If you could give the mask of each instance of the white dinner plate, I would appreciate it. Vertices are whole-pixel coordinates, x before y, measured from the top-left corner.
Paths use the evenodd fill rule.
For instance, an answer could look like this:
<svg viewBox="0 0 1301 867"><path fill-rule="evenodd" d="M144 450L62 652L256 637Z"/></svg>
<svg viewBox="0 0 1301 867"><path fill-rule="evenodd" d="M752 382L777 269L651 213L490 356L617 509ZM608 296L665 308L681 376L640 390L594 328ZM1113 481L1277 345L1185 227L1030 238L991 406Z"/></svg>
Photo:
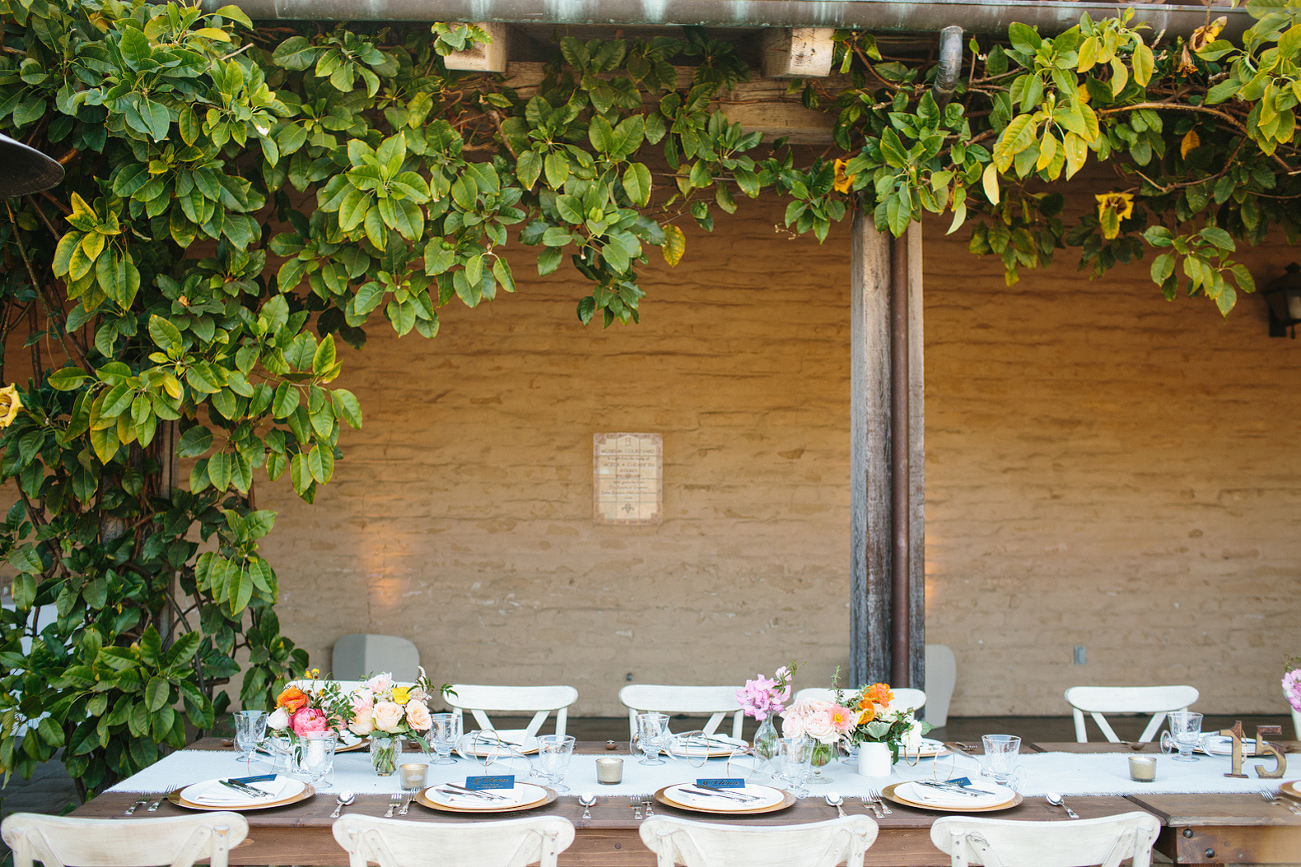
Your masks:
<svg viewBox="0 0 1301 867"><path fill-rule="evenodd" d="M1227 756L1232 755L1232 737L1221 735L1204 735L1198 750L1210 755ZM1255 742L1254 738L1242 740L1243 757L1255 757Z"/></svg>
<svg viewBox="0 0 1301 867"><path fill-rule="evenodd" d="M706 809L712 812L751 812L775 806L782 803L786 797L786 792L772 787L747 784L744 788L728 789L728 791L753 796L755 800L741 801L720 796L697 794L685 790L693 787L693 783L684 783L668 787L664 791L664 798L673 804L690 809Z"/></svg>
<svg viewBox="0 0 1301 867"><path fill-rule="evenodd" d="M522 755L530 755L538 752L539 746L537 737L524 735L522 731L489 731L473 730L460 737L456 744L457 752L465 758L476 757L493 757L499 754L498 744L508 746L512 750Z"/></svg>
<svg viewBox="0 0 1301 867"><path fill-rule="evenodd" d="M946 754L948 751L942 742L933 739L923 738L920 743L920 752L907 751L901 748L900 753L901 758L905 756L918 756L921 758L929 758Z"/></svg>
<svg viewBox="0 0 1301 867"><path fill-rule="evenodd" d="M993 784L985 785L973 783L974 787L982 789L984 794L965 794L946 791L939 788L923 785L918 782L907 782L896 785L894 792L898 796L909 801L931 807L959 809L978 809L996 806L1008 802L1016 797L1016 792L1010 788Z"/></svg>
<svg viewBox="0 0 1301 867"><path fill-rule="evenodd" d="M526 783L516 783L512 790L499 789L487 790L490 794L500 796L505 800L489 799L473 795L460 794L443 789L437 786L426 789L423 795L436 805L461 810L476 810L481 809L504 810L541 802L547 798L548 790L543 787Z"/></svg>
<svg viewBox="0 0 1301 867"><path fill-rule="evenodd" d="M692 738L688 733L673 736L669 751L675 757L697 758L704 757L711 758L726 757L739 750L746 749L749 745L747 741L717 734L706 736L698 735Z"/></svg>
<svg viewBox="0 0 1301 867"><path fill-rule="evenodd" d="M239 809L262 806L291 799L304 791L307 783L279 774L274 781L258 782L248 784L274 797L268 798L258 798L243 794L222 784L220 778L208 780L188 786L179 793L183 800L206 807L224 807L232 809Z"/></svg>

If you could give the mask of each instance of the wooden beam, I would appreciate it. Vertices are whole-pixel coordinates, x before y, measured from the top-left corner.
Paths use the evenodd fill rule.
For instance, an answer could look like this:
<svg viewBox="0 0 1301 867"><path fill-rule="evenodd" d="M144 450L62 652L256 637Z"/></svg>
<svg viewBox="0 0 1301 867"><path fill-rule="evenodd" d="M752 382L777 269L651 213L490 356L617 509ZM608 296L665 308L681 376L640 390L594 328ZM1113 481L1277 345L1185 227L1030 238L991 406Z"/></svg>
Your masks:
<svg viewBox="0 0 1301 867"><path fill-rule="evenodd" d="M764 76L770 78L792 78L825 77L830 74L834 50L833 38L835 30L831 28L800 27L796 28L768 28L763 31L762 42L762 68Z"/></svg>
<svg viewBox="0 0 1301 867"><path fill-rule="evenodd" d="M910 517L908 542L910 607L908 669L912 686L924 688L924 442L922 300L920 227L913 225L901 240L876 231L870 214L855 215L852 230L851 297L851 530L850 621L851 686L889 680L891 668L892 551L891 516L892 467L890 327L891 252L897 244L903 246L907 261L909 352L908 498Z"/></svg>
<svg viewBox="0 0 1301 867"><path fill-rule="evenodd" d="M759 131L768 141L784 136L792 144L826 145L832 143L832 133L836 118L832 113L807 108L802 104L799 93L787 93L787 81L759 78L738 85L735 89L722 93L712 105L722 110L731 122L740 123L746 132ZM517 90L527 99L543 78L543 63L511 61L505 85ZM689 67L677 67L678 86L683 89L689 88L694 70ZM840 78L828 82L828 88L834 88Z"/></svg>
<svg viewBox="0 0 1301 867"><path fill-rule="evenodd" d="M446 56L443 61L448 70L488 73L505 73L507 69L509 48L509 24L494 22L478 22L474 24L488 33L491 38L491 43L472 43L469 47Z"/></svg>

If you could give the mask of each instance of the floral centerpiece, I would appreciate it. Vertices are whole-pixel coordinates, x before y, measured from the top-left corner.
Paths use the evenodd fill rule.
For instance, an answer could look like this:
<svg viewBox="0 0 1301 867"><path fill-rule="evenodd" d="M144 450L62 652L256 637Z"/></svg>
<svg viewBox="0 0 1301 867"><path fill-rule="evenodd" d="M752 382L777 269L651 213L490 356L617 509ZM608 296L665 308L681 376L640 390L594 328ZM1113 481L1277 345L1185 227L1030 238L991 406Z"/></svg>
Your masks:
<svg viewBox="0 0 1301 867"><path fill-rule="evenodd" d="M865 744L881 744L888 747L891 765L897 761L901 745L908 750L919 750L923 735L933 727L927 722L916 720L912 715L913 708L899 707L894 704L894 694L888 684L878 683L861 688L851 695L847 703L856 713L855 723L845 737L848 743L861 746Z"/></svg>
<svg viewBox="0 0 1301 867"><path fill-rule="evenodd" d="M1292 715L1297 737L1301 738L1301 657L1296 657L1288 660L1286 666L1288 670L1281 681L1285 696L1292 709Z"/></svg>
<svg viewBox="0 0 1301 867"><path fill-rule="evenodd" d="M288 686L276 699L277 708L268 719L268 727L283 734L294 742L315 732L331 731L342 737L346 731L360 737L369 737L372 763L377 773L385 776L396 772L403 737L409 738L418 743L424 752L430 749L425 735L431 729L432 719L429 703L440 694L450 691L448 684L435 689L422 668L414 685L398 685L390 673L375 674L353 691L345 692L337 681L322 681L320 686L306 691L296 686Z"/></svg>
<svg viewBox="0 0 1301 867"><path fill-rule="evenodd" d="M771 759L776 752L777 733L771 717L783 711L791 696L793 674L798 666L793 662L778 669L771 680L758 673L755 679L746 681L745 686L736 691L736 699L745 714L761 723L754 738L753 745L755 753L763 759Z"/></svg>
<svg viewBox="0 0 1301 867"><path fill-rule="evenodd" d="M805 699L796 702L781 714L783 735L787 737L808 736L815 741L811 763L814 768L820 768L831 762L837 754L836 745L854 729L857 714L849 708L832 701Z"/></svg>

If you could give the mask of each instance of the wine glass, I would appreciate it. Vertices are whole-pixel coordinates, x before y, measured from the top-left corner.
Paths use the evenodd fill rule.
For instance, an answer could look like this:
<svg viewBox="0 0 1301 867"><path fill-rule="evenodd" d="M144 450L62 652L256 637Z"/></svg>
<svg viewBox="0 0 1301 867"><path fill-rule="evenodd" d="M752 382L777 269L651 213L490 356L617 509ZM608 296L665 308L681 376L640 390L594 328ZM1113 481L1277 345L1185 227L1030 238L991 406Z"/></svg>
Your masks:
<svg viewBox="0 0 1301 867"><path fill-rule="evenodd" d="M798 798L806 797L809 793L805 785L812 771L811 764L814 740L806 736L784 737L778 739L775 758L779 776L789 782L792 787L792 793Z"/></svg>
<svg viewBox="0 0 1301 867"><path fill-rule="evenodd" d="M668 752L670 734L668 728L669 716L661 713L646 713L637 715L637 745L644 754L639 763L645 765L658 765L665 764L665 760L659 756L661 750Z"/></svg>
<svg viewBox="0 0 1301 867"><path fill-rule="evenodd" d="M548 735L538 737L538 752L534 765L534 772L558 793L563 794L571 791L564 781L572 756L575 740L573 736Z"/></svg>
<svg viewBox="0 0 1301 867"><path fill-rule="evenodd" d="M454 713L437 713L431 715L431 726L429 736L429 740L435 756L430 762L431 765L439 765L454 764L455 760L451 758L452 749L460 734L458 720Z"/></svg>
<svg viewBox="0 0 1301 867"><path fill-rule="evenodd" d="M1203 716L1199 713L1182 711L1169 713L1167 718L1169 730L1162 733L1161 746L1163 753L1168 754L1177 750L1178 754L1173 760L1184 762L1195 762L1199 760L1192 755L1192 751L1200 742Z"/></svg>
<svg viewBox="0 0 1301 867"><path fill-rule="evenodd" d="M265 711L251 710L244 710L234 713L235 731L235 744L240 753L240 757L246 761L246 769L251 763L253 752L265 736L268 715Z"/></svg>

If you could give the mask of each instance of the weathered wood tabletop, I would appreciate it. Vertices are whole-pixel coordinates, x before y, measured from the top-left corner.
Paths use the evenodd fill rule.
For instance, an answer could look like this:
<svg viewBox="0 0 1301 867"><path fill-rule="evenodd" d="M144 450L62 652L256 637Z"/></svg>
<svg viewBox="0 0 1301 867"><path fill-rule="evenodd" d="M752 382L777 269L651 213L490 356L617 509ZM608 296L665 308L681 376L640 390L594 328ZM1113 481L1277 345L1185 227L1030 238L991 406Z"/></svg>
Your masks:
<svg viewBox="0 0 1301 867"><path fill-rule="evenodd" d="M1301 817L1255 796L1233 795L1074 796L1070 803L1083 819L1143 809L1158 816L1165 826L1158 848L1180 864L1215 863L1301 863ZM249 839L231 854L231 864L304 865L347 865L347 857L331 836L333 797L317 796L291 806L244 813L250 824ZM577 828L575 843L560 857L564 867L652 867L656 858L642 843L628 797L600 797L591 810L591 819L585 821L575 795L569 795L527 814L563 816ZM878 820L881 835L867 854L866 864L883 867L944 867L950 861L929 842L930 826L942 813L892 804L892 813ZM654 813L708 821L770 825L821 821L836 817L835 810L815 795L779 813L742 817L710 817L657 804ZM75 816L133 820L122 813L139 795L107 792L75 811ZM1036 798L995 815L999 818L1068 822L1062 811ZM481 818L441 813L414 804L406 819L415 822L474 822ZM347 811L381 817L390 803L387 795L359 795ZM1032 744L1039 750L1093 752L1104 744ZM153 817L181 815L189 812L164 801ZM861 803L846 800L845 812L871 814ZM580 752L604 753L603 743L581 743ZM210 739L190 748L226 748L221 741ZM617 745L626 756L626 744Z"/></svg>

